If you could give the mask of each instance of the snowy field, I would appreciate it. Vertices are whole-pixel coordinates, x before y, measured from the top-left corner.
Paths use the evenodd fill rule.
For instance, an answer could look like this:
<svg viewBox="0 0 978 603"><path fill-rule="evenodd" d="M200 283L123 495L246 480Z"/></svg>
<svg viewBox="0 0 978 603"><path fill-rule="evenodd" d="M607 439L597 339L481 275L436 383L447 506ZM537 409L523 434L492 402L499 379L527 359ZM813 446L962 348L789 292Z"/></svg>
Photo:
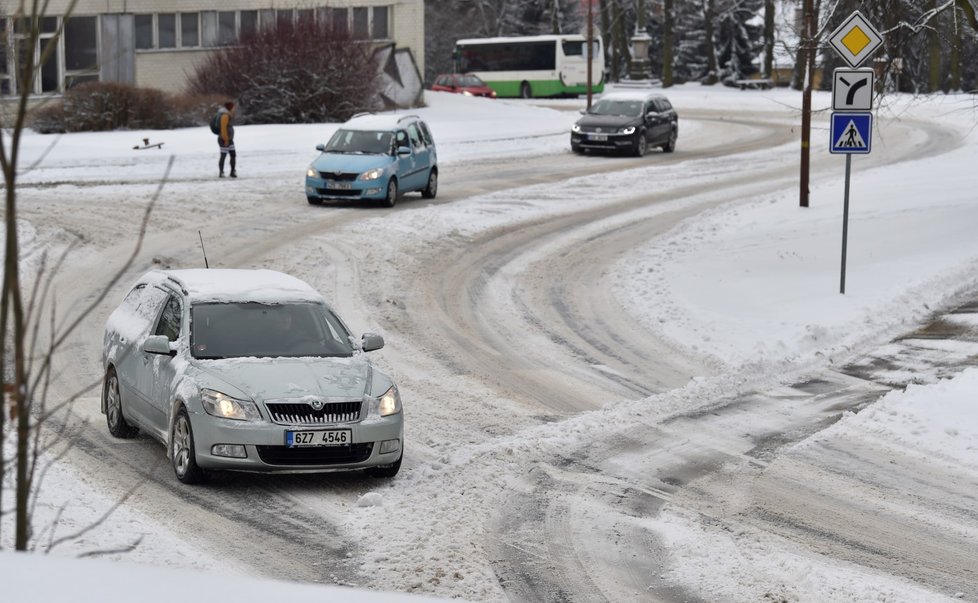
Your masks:
<svg viewBox="0 0 978 603"><path fill-rule="evenodd" d="M978 286L978 208L973 176L978 160L978 103L973 96L906 97L886 96L876 119L907 124L934 124L959 134L941 153L890 166L870 167L865 157L853 158L846 294L839 293L844 157L814 175L810 208L798 208L797 186L744 191L738 199L688 219L628 254L615 268L615 296L647 328L717 371L710 385L697 381L664 395L663 414L695 409L705 393L751 378L762 381L830 366L912 329L933 312L973 298ZM443 580L421 591L439 597L499 601L503 595L490 568L461 557L467 542L487 529L466 521L493 507L494 497L458 494L481 484L501 490L521 488L512 476L529 462L608 437L629 426L628 412L642 409L647 400L609 401L603 408L473 445L402 471L394 486L364 495L343 527L360 540L379 576L371 590L408 591L412 570L426 575L457 562L466 572L466 581ZM868 601L942 601L946 597L922 584L820 554L760 531L727 532L681 507L666 505L659 514L636 521L666 543L668 578L708 601ZM396 221L380 213L357 224L353 235L391 240L392 254L443 237L487 231L503 221L560 216L633 194L633 183L693 180L738 170L742 162L797 162L797 142L739 156L697 159L687 169L664 175L653 164L617 174L614 185L604 176L584 176L562 183L473 196L442 205L416 204L398 213ZM24 166L43 156L43 162L20 179L30 190L23 202L43 203L45 186L85 196L86 187L71 188L71 182L92 184L110 198L151 189L170 154L175 157L171 188L188 191L215 177L213 136L196 128L166 132L122 132L26 137ZM978 484L978 368L944 381L924 376L906 392L893 392L794 445L788 454L801 454L826 442L871 441L912 456L938 473L950 466L959 477ZM568 153L568 130L580 101L494 101L428 93L428 106L417 111L431 125L443 167L464 170L470 163ZM66 557L121 547L141 538L141 544L126 555L102 555L126 564L162 565L192 573L123 569L163 590L170 580L193 581L196 598L228 598L227 585L249 571L186 544L179 533L123 506L99 529L53 550ZM261 180L273 190L300 190L305 167L337 124L310 126L241 126L237 132L242 179ZM0 582L16 601L30 600L32 583L45 582L43 599L118 600L85 576L110 569L58 560L16 558L0 556ZM687 85L665 91L681 116L679 147L704 126L682 118L684 110L769 113L793 124L802 98L793 90L745 91ZM49 526L57 515L62 535L94 521L112 501L61 465L47 475L35 523ZM439 498L440 511L399 519L405 532L378 537L370 528L405 502L422 500ZM318 598L316 587L251 582L234 597L245 602L276 596L301 601ZM58 239L49 234L58 224L23 224L31 258ZM813 129L813 156L827 154L828 135L823 118ZM131 150L142 136L166 143L161 152ZM458 522L440 537L428 534L429 521ZM358 592L356 601L394 600L399 595ZM445 492L444 474L458 471L458 488ZM392 275L397 266L377 265L375 278ZM826 110L831 98L817 93L815 109ZM257 184L244 184L257 200L262 194ZM911 138L877 144L916 144ZM5 517L4 546L12 531ZM58 515L67 498L77 502ZM565 194L567 203L548 203Z"/></svg>

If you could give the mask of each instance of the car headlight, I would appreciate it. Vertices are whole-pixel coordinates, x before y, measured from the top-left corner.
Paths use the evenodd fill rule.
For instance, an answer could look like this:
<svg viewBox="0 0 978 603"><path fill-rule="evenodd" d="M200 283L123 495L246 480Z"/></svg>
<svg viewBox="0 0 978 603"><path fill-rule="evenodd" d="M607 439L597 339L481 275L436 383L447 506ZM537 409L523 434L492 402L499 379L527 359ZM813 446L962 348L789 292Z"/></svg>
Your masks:
<svg viewBox="0 0 978 603"><path fill-rule="evenodd" d="M258 421L262 419L257 407L253 401L237 399L218 391L207 389L201 389L201 399L203 407L208 414L222 418L246 421Z"/></svg>
<svg viewBox="0 0 978 603"><path fill-rule="evenodd" d="M378 407L380 416L387 416L399 413L402 408L399 393L396 386L392 386L380 398Z"/></svg>
<svg viewBox="0 0 978 603"><path fill-rule="evenodd" d="M634 133L636 129L633 125L632 127L627 127L619 129L620 134L629 135Z"/></svg>
<svg viewBox="0 0 978 603"><path fill-rule="evenodd" d="M465 96L474 96L472 92L467 90L465 90L461 93Z"/></svg>
<svg viewBox="0 0 978 603"><path fill-rule="evenodd" d="M319 176L319 172L311 166L307 169L307 171L306 176L312 178L318 178Z"/></svg>
<svg viewBox="0 0 978 603"><path fill-rule="evenodd" d="M572 127L572 132L576 133L580 133L581 131L581 127L577 124L575 123Z"/></svg>
<svg viewBox="0 0 978 603"><path fill-rule="evenodd" d="M375 180L379 178L384 174L385 170L381 167L382 168L375 168L362 173L358 179L367 181L371 180Z"/></svg>

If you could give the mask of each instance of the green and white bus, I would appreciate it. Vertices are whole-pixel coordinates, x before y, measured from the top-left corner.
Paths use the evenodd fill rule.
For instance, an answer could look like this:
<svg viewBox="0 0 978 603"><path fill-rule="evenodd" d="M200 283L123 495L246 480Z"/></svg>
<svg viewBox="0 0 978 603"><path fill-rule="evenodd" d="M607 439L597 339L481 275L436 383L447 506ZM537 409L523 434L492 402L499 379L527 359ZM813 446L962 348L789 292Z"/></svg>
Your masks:
<svg viewBox="0 0 978 603"><path fill-rule="evenodd" d="M457 40L454 53L458 73L474 73L496 91L498 97L547 97L586 94L588 61L586 36L579 35L549 35L469 39ZM596 36L593 40L592 81L592 92L599 93L604 89L604 57L601 38Z"/></svg>

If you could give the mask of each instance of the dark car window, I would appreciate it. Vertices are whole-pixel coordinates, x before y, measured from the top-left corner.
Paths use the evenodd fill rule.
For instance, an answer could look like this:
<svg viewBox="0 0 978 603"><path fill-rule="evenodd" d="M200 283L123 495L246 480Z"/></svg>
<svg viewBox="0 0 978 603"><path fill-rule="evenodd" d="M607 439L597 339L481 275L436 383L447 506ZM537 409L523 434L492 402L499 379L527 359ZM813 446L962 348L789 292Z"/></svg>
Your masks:
<svg viewBox="0 0 978 603"><path fill-rule="evenodd" d="M412 123L408 125L407 129L411 143L413 147L420 147L422 143L420 134L416 125Z"/></svg>
<svg viewBox="0 0 978 603"><path fill-rule="evenodd" d="M672 105L668 100L664 99L658 99L658 102L661 112L667 112L672 110Z"/></svg>
<svg viewBox="0 0 978 603"><path fill-rule="evenodd" d="M180 333L182 320L182 305L179 299L175 296L171 295L165 306L157 324L157 327L154 333L156 335L165 335L171 341L178 339Z"/></svg>
<svg viewBox="0 0 978 603"><path fill-rule="evenodd" d="M429 146L433 144L433 138L425 122L419 120L418 124L424 143Z"/></svg>
<svg viewBox="0 0 978 603"><path fill-rule="evenodd" d="M334 133L325 147L327 152L371 154L385 154L389 153L391 142L391 132L351 130L341 129Z"/></svg>
<svg viewBox="0 0 978 603"><path fill-rule="evenodd" d="M476 76L472 75L466 75L460 76L457 80L459 86L470 87L482 87L486 85L481 79Z"/></svg>
<svg viewBox="0 0 978 603"><path fill-rule="evenodd" d="M191 347L194 358L209 359L247 357L295 357L306 356L329 357L350 357L355 351L349 333L338 318L325 305L310 303L264 304L259 303L202 303L191 306Z"/></svg>
<svg viewBox="0 0 978 603"><path fill-rule="evenodd" d="M408 136L406 131L402 130L398 130L395 135L396 146L401 147L408 146Z"/></svg>

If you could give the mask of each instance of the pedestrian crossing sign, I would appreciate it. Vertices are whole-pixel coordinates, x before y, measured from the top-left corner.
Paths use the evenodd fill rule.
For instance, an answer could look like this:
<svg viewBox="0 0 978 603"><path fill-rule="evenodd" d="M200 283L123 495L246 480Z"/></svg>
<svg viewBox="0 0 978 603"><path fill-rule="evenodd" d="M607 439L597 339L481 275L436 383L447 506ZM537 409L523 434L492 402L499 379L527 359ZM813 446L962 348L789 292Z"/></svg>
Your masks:
<svg viewBox="0 0 978 603"><path fill-rule="evenodd" d="M871 150L872 124L872 113L853 113L833 112L831 116L831 129L830 152L834 154L869 154Z"/></svg>

